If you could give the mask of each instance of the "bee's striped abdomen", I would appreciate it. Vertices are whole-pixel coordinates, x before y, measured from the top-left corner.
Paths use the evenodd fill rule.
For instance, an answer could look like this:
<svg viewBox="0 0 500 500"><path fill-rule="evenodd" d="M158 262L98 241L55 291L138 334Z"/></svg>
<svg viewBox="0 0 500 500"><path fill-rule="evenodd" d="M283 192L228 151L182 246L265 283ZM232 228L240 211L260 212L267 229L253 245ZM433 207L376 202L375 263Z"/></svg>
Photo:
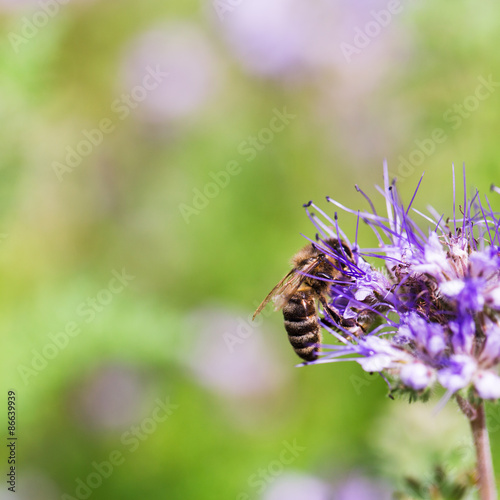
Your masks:
<svg viewBox="0 0 500 500"><path fill-rule="evenodd" d="M288 334L290 342L298 356L307 361L313 361L318 358L319 347L316 345L321 341L320 332L320 327L318 321L314 299L314 295L308 291L300 291L290 298L288 302L283 308L283 312L285 328Z"/></svg>

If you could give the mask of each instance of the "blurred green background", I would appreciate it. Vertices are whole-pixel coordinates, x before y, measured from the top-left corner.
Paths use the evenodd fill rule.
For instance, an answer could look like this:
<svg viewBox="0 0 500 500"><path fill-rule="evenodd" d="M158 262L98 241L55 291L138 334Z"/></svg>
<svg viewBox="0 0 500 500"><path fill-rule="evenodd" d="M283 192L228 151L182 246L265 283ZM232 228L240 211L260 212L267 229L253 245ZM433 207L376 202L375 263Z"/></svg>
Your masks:
<svg viewBox="0 0 500 500"><path fill-rule="evenodd" d="M388 400L386 383L349 362L302 368L287 341L280 314L267 309L256 324L248 321L256 306L288 269L289 258L315 233L301 206L312 198L333 217L334 209L324 201L326 194L353 208L366 208L366 202L354 189L356 183L381 206L374 184L381 184L384 157L408 203L423 171L425 177L414 206L423 210L431 203L440 213L451 214L451 164L466 165L469 185L484 193L499 180L498 147L500 124L500 5L495 1L415 2L299 0L142 1L119 0L0 0L0 175L0 314L2 387L16 390L18 405L18 497L23 500L64 498L121 499L389 499L405 473L428 478L434 463L443 463L457 475L456 457L472 460L465 424L451 406L435 417L431 409ZM491 408L493 454L500 472L499 412ZM340 224L351 238L354 233L353 219L340 213ZM373 236L361 227L360 244L373 245ZM4 483L0 498L11 498Z"/></svg>

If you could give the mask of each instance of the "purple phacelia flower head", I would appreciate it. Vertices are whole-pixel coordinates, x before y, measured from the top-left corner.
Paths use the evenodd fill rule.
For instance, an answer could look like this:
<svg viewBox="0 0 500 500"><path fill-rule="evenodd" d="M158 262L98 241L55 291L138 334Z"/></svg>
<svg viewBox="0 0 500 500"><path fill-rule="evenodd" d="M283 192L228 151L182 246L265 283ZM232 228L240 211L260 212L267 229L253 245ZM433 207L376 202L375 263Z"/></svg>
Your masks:
<svg viewBox="0 0 500 500"><path fill-rule="evenodd" d="M332 281L328 294L328 308L323 308L322 326L334 336L337 342L323 345L322 356L311 364L353 359L367 372L379 372L393 388L422 393L437 383L445 389L447 398L463 390L472 390L480 399L500 399L500 378L498 374L500 358L500 216L492 210L487 196L482 201L477 191L471 199L464 198L457 219L455 181L453 173L454 208L448 219L430 207L428 216L412 207L421 179L409 204L406 208L398 194L395 181L389 182L386 164L384 170L384 188L377 188L384 198L387 214L379 215L370 199L356 186L369 203L370 211L354 211L329 198L328 202L357 217L355 241L351 243L339 226L337 213L333 219L312 203L306 205L307 214L317 229L317 243L329 257L337 260L343 276ZM379 242L378 248L361 248L358 244L359 223L365 223L373 230ZM340 239L352 250L349 256L342 245L332 248L324 244L324 240L333 237ZM422 220L429 226L422 229Z"/></svg>

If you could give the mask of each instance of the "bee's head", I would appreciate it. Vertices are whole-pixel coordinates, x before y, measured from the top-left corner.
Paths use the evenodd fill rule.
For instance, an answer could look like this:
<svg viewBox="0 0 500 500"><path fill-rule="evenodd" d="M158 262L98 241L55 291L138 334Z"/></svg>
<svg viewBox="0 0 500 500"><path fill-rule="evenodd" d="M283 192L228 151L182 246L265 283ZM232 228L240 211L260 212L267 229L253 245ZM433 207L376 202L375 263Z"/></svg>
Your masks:
<svg viewBox="0 0 500 500"><path fill-rule="evenodd" d="M303 248L293 257L292 262L293 267L297 269L302 269L307 267L317 261L320 257L322 253L315 244L308 244Z"/></svg>
<svg viewBox="0 0 500 500"><path fill-rule="evenodd" d="M345 266L346 259L354 261L352 251L348 245L344 242L335 238L328 238L317 244L313 243L306 246L294 256L292 263L295 269L302 271L309 269L308 274L313 275L323 280L332 280L338 278L342 273L341 269ZM340 258L336 259L333 255L338 254ZM307 281L311 281L310 277Z"/></svg>
<svg viewBox="0 0 500 500"><path fill-rule="evenodd" d="M305 281L311 286L316 286L319 281L328 280L332 280L338 272L335 267L330 257L326 255L323 251L314 244L309 244L294 256L292 263L295 269L304 272L306 272L312 276L320 278L320 280L306 276Z"/></svg>

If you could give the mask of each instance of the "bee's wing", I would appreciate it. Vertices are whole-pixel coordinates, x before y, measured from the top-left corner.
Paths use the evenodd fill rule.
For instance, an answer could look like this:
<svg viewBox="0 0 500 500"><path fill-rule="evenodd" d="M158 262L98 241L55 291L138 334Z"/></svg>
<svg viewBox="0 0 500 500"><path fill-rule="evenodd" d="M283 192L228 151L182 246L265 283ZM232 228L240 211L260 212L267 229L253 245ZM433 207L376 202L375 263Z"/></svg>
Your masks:
<svg viewBox="0 0 500 500"><path fill-rule="evenodd" d="M259 306L255 312L252 319L256 317L269 302L271 299L275 299L275 306L276 310L283 308L283 307L295 293L305 278L305 277L302 273L309 274L318 264L320 260L315 260L314 262L301 270L301 273L295 268L290 271L271 291Z"/></svg>
<svg viewBox="0 0 500 500"><path fill-rule="evenodd" d="M279 281L262 302L258 307L253 316L252 321L260 313L269 302L272 298L282 293L282 291L286 288L288 284L292 279L290 277L297 271L293 268L286 276Z"/></svg>

